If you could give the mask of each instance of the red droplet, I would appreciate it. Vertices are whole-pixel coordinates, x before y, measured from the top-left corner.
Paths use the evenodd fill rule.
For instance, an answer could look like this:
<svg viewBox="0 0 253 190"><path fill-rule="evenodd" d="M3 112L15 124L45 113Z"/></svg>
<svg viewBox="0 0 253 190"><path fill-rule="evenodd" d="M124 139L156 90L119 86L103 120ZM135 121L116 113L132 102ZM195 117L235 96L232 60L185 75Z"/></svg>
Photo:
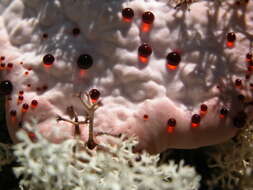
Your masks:
<svg viewBox="0 0 253 190"><path fill-rule="evenodd" d="M16 121L16 114L17 116L16 110L11 110L10 113L11 121L14 122Z"/></svg>
<svg viewBox="0 0 253 190"><path fill-rule="evenodd" d="M196 114L194 114L191 119L192 124L191 122L192 129L193 128L199 127L201 119L200 115Z"/></svg>
<svg viewBox="0 0 253 190"><path fill-rule="evenodd" d="M93 103L94 103L98 100L100 96L100 92L96 89L93 89L89 91L89 95Z"/></svg>
<svg viewBox="0 0 253 190"><path fill-rule="evenodd" d="M175 70L181 61L181 57L179 53L174 51L175 52L170 52L167 56L166 58L167 62L167 68L171 70Z"/></svg>
<svg viewBox="0 0 253 190"><path fill-rule="evenodd" d="M144 12L142 16L142 22L141 29L143 32L147 32L151 30L153 22L154 22L155 17L153 13L149 11L145 12Z"/></svg>
<svg viewBox="0 0 253 190"><path fill-rule="evenodd" d="M144 114L143 117L144 120L148 120L149 118L150 117L146 114Z"/></svg>
<svg viewBox="0 0 253 190"><path fill-rule="evenodd" d="M4 70L5 68L5 63L1 63L0 66L0 70Z"/></svg>
<svg viewBox="0 0 253 190"><path fill-rule="evenodd" d="M229 32L227 35L227 47L230 48L234 47L234 45L236 40L236 36L234 32Z"/></svg>
<svg viewBox="0 0 253 190"><path fill-rule="evenodd" d="M31 86L31 84L26 84L28 85L26 86L30 88Z"/></svg>
<svg viewBox="0 0 253 190"><path fill-rule="evenodd" d="M167 132L169 133L173 133L176 125L176 120L174 118L170 118L167 122Z"/></svg>
<svg viewBox="0 0 253 190"><path fill-rule="evenodd" d="M220 118L225 118L228 113L228 109L224 107L223 106L220 110Z"/></svg>
<svg viewBox="0 0 253 190"><path fill-rule="evenodd" d="M242 81L240 79L236 79L235 82L235 86L238 88L242 88Z"/></svg>
<svg viewBox="0 0 253 190"><path fill-rule="evenodd" d="M20 62L21 66L23 63L24 62Z"/></svg>
<svg viewBox="0 0 253 190"><path fill-rule="evenodd" d="M39 87L36 88L37 91L41 91L41 88Z"/></svg>
<svg viewBox="0 0 253 190"><path fill-rule="evenodd" d="M249 71L253 71L253 59L249 61L248 64L248 69Z"/></svg>
<svg viewBox="0 0 253 190"><path fill-rule="evenodd" d="M207 113L208 109L207 105L205 104L201 104L200 109L200 115L203 116Z"/></svg>
<svg viewBox="0 0 253 190"><path fill-rule="evenodd" d="M21 95L18 96L17 104L20 104L24 99L25 98Z"/></svg>
<svg viewBox="0 0 253 190"><path fill-rule="evenodd" d="M251 54L250 52L246 54L246 62L250 62L252 59L252 52Z"/></svg>
<svg viewBox="0 0 253 190"><path fill-rule="evenodd" d="M43 62L45 67L48 68L50 68L54 62L55 60L54 56L50 54L46 54L43 58Z"/></svg>
<svg viewBox="0 0 253 190"><path fill-rule="evenodd" d="M12 63L8 63L7 65L7 69L10 70L13 68L13 64Z"/></svg>
<svg viewBox="0 0 253 190"><path fill-rule="evenodd" d="M253 89L253 83L251 83L249 84L251 89Z"/></svg>
<svg viewBox="0 0 253 190"><path fill-rule="evenodd" d="M5 59L5 56L1 56L0 59L2 61L6 60Z"/></svg>
<svg viewBox="0 0 253 190"><path fill-rule="evenodd" d="M24 93L25 92L21 90L20 92L19 90L19 95L23 95Z"/></svg>
<svg viewBox="0 0 253 190"><path fill-rule="evenodd" d="M72 31L72 33L74 36L78 36L80 33L80 29L78 28L73 28Z"/></svg>
<svg viewBox="0 0 253 190"><path fill-rule="evenodd" d="M148 61L148 59L152 53L152 49L147 43L143 43L138 49L139 60L143 63L149 62Z"/></svg>
<svg viewBox="0 0 253 190"><path fill-rule="evenodd" d="M27 76L29 73L28 71L27 71L23 74Z"/></svg>
<svg viewBox="0 0 253 190"><path fill-rule="evenodd" d="M46 33L45 33L42 35L43 39L47 39L48 38L48 34Z"/></svg>
<svg viewBox="0 0 253 190"><path fill-rule="evenodd" d="M49 89L48 88L48 86L47 85L43 85L42 89L45 90Z"/></svg>
<svg viewBox="0 0 253 190"><path fill-rule="evenodd" d="M32 100L31 105L32 108L36 108L38 105L38 101L36 100Z"/></svg>
<svg viewBox="0 0 253 190"><path fill-rule="evenodd" d="M123 21L127 22L131 22L134 16L134 12L133 9L129 8L126 8L122 9L122 15Z"/></svg>
<svg viewBox="0 0 253 190"><path fill-rule="evenodd" d="M26 103L25 102L22 106L22 111L23 113L28 111L29 107L30 106Z"/></svg>

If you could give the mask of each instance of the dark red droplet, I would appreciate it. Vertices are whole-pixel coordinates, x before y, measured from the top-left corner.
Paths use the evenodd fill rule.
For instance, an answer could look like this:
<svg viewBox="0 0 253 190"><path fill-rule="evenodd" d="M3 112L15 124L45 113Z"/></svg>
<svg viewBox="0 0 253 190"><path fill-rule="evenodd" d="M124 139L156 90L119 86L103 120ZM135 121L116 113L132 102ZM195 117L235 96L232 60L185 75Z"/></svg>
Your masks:
<svg viewBox="0 0 253 190"><path fill-rule="evenodd" d="M202 116L206 114L208 109L208 108L206 104L201 104L200 109L200 115L202 115Z"/></svg>
<svg viewBox="0 0 253 190"><path fill-rule="evenodd" d="M1 56L0 59L2 61L6 60L5 59L5 56Z"/></svg>
<svg viewBox="0 0 253 190"><path fill-rule="evenodd" d="M25 92L21 90L20 92L19 90L19 95L23 95L24 93Z"/></svg>
<svg viewBox="0 0 253 190"><path fill-rule="evenodd" d="M176 125L176 119L172 118L169 118L167 122L167 132L169 133L173 133L174 131L174 129Z"/></svg>
<svg viewBox="0 0 253 190"><path fill-rule="evenodd" d="M0 94L3 95L10 95L12 93L13 87L12 83L8 80L3 80L5 81L1 81L0 84Z"/></svg>
<svg viewBox="0 0 253 190"><path fill-rule="evenodd" d="M7 69L10 70L13 68L13 63L8 63L7 65Z"/></svg>
<svg viewBox="0 0 253 190"><path fill-rule="evenodd" d="M18 98L18 103L21 103L24 99L25 98L21 95L19 95Z"/></svg>
<svg viewBox="0 0 253 190"><path fill-rule="evenodd" d="M73 28L72 33L75 37L76 36L80 34L80 29L78 28Z"/></svg>
<svg viewBox="0 0 253 190"><path fill-rule="evenodd" d="M38 101L36 100L32 100L31 105L32 108L36 108L38 105Z"/></svg>
<svg viewBox="0 0 253 190"><path fill-rule="evenodd" d="M5 63L1 63L0 66L0 70L4 70L5 68Z"/></svg>
<svg viewBox="0 0 253 190"><path fill-rule="evenodd" d="M12 117L16 117L17 112L15 111L17 110L11 110L10 113L11 118Z"/></svg>
<svg viewBox="0 0 253 190"><path fill-rule="evenodd" d="M149 11L143 13L142 18L143 23L148 24L153 24L155 17L153 13Z"/></svg>
<svg viewBox="0 0 253 190"><path fill-rule="evenodd" d="M192 124L191 125L193 128L198 127L200 123L201 119L201 118L199 114L194 114L191 119Z"/></svg>
<svg viewBox="0 0 253 190"><path fill-rule="evenodd" d="M99 99L100 95L100 93L97 89L93 89L89 91L89 95L92 101L95 102Z"/></svg>
<svg viewBox="0 0 253 190"><path fill-rule="evenodd" d="M48 88L48 86L47 85L43 85L42 89L45 90L49 89Z"/></svg>
<svg viewBox="0 0 253 190"><path fill-rule="evenodd" d="M45 33L41 36L45 39L49 38L48 37L48 34L46 33Z"/></svg>
<svg viewBox="0 0 253 190"><path fill-rule="evenodd" d="M144 63L148 61L148 57L152 54L152 50L151 45L150 47L147 43L143 43L138 49L139 58L141 62L145 62Z"/></svg>
<svg viewBox="0 0 253 190"><path fill-rule="evenodd" d="M227 47L231 48L234 47L234 44L236 40L236 34L233 32L229 32L227 35Z"/></svg>
<svg viewBox="0 0 253 190"><path fill-rule="evenodd" d="M87 54L83 54L79 56L77 62L78 67L81 69L85 69L85 70L90 68L93 64L93 60L91 56Z"/></svg>
<svg viewBox="0 0 253 190"><path fill-rule="evenodd" d="M220 118L224 118L228 113L228 109L224 107L223 106L220 110Z"/></svg>
<svg viewBox="0 0 253 190"><path fill-rule="evenodd" d="M148 120L149 118L150 117L146 114L144 114L143 117L144 120Z"/></svg>
<svg viewBox="0 0 253 190"><path fill-rule="evenodd" d="M231 42L235 42L236 38L236 34L233 32L229 32L227 35L227 41Z"/></svg>
<svg viewBox="0 0 253 190"><path fill-rule="evenodd" d="M250 62L248 61L252 60L252 52L251 54L250 52L246 54L246 62Z"/></svg>
<svg viewBox="0 0 253 190"><path fill-rule="evenodd" d="M43 58L43 62L45 66L49 67L54 63L55 59L53 55L51 54L46 54Z"/></svg>
<svg viewBox="0 0 253 190"><path fill-rule="evenodd" d="M236 79L235 82L235 86L239 88L243 87L242 86L242 81L240 79Z"/></svg>
<svg viewBox="0 0 253 190"><path fill-rule="evenodd" d="M27 112L28 108L29 110L29 105L26 103L25 102L22 106L22 112Z"/></svg>
<svg viewBox="0 0 253 190"><path fill-rule="evenodd" d="M131 20L132 20L134 16L134 12L133 9L129 8L126 8L122 9L122 16L124 21L127 22L131 22Z"/></svg>
<svg viewBox="0 0 253 190"><path fill-rule="evenodd" d="M181 55L177 52L173 51L175 52L170 52L167 56L166 58L167 62L167 67L172 70L175 70L181 61Z"/></svg>

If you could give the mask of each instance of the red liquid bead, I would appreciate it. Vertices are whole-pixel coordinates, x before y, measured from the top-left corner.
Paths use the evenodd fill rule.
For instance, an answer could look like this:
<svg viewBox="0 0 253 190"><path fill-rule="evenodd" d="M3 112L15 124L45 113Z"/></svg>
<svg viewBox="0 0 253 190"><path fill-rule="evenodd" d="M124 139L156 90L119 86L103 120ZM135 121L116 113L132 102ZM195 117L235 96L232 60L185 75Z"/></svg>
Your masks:
<svg viewBox="0 0 253 190"><path fill-rule="evenodd" d="M47 39L48 38L48 34L46 33L45 33L42 35L43 39Z"/></svg>
<svg viewBox="0 0 253 190"><path fill-rule="evenodd" d="M200 107L200 115L202 115L202 116L206 114L208 110L208 108L206 104L202 104Z"/></svg>
<svg viewBox="0 0 253 190"><path fill-rule="evenodd" d="M8 63L7 65L7 69L10 70L13 68L13 64L12 63Z"/></svg>
<svg viewBox="0 0 253 190"><path fill-rule="evenodd" d="M235 86L238 88L242 88L242 81L240 79L236 79L235 82Z"/></svg>
<svg viewBox="0 0 253 190"><path fill-rule="evenodd" d="M253 71L253 59L249 61L248 64L248 69L249 71Z"/></svg>
<svg viewBox="0 0 253 190"><path fill-rule="evenodd" d="M27 71L23 74L27 76L29 73L28 71Z"/></svg>
<svg viewBox="0 0 253 190"><path fill-rule="evenodd" d="M43 60L44 66L48 68L51 67L55 60L54 56L50 54L46 54L43 58Z"/></svg>
<svg viewBox="0 0 253 190"><path fill-rule="evenodd" d="M24 93L24 91L19 91L19 95L23 95Z"/></svg>
<svg viewBox="0 0 253 190"><path fill-rule="evenodd" d="M167 62L167 68L171 70L173 70L177 69L177 67L181 61L181 57L179 53L175 52L170 52L167 56L166 58Z"/></svg>
<svg viewBox="0 0 253 190"><path fill-rule="evenodd" d="M11 110L10 113L11 121L14 122L16 121L16 114L17 116L16 110Z"/></svg>
<svg viewBox="0 0 253 190"><path fill-rule="evenodd" d="M226 44L228 48L230 48L234 47L234 44L236 40L236 36L234 32L229 32L227 35L227 44Z"/></svg>
<svg viewBox="0 0 253 190"><path fill-rule="evenodd" d="M5 63L1 63L0 66L0 70L4 70L5 68Z"/></svg>
<svg viewBox="0 0 253 190"><path fill-rule="evenodd" d="M142 16L142 23L141 30L144 32L146 32L150 31L151 28L154 21L155 17L153 13L149 11L145 12L144 12Z"/></svg>
<svg viewBox="0 0 253 190"><path fill-rule="evenodd" d="M131 22L134 16L134 12L133 9L129 8L126 8L122 9L122 15L123 21L127 22Z"/></svg>
<svg viewBox="0 0 253 190"><path fill-rule="evenodd" d="M253 88L253 83L250 83L249 85L252 90Z"/></svg>
<svg viewBox="0 0 253 190"><path fill-rule="evenodd" d="M149 118L150 117L146 114L144 114L143 117L144 120L148 120Z"/></svg>
<svg viewBox="0 0 253 190"><path fill-rule="evenodd" d="M73 28L72 33L74 36L78 36L80 33L80 29L78 28Z"/></svg>
<svg viewBox="0 0 253 190"><path fill-rule="evenodd" d="M43 85L42 89L45 90L49 89L48 88L48 86L47 85Z"/></svg>
<svg viewBox="0 0 253 190"><path fill-rule="evenodd" d="M36 100L32 100L31 105L32 108L36 108L38 105L38 101Z"/></svg>
<svg viewBox="0 0 253 190"><path fill-rule="evenodd" d="M5 59L4 55L3 57L2 55L0 58L1 61L4 61Z"/></svg>
<svg viewBox="0 0 253 190"><path fill-rule="evenodd" d="M96 89L93 89L89 91L89 95L93 103L94 103L98 100L100 96L100 92Z"/></svg>
<svg viewBox="0 0 253 190"><path fill-rule="evenodd" d="M30 106L26 103L25 102L22 106L22 111L23 113L28 111L29 107Z"/></svg>
<svg viewBox="0 0 253 190"><path fill-rule="evenodd" d="M28 85L26 86L30 88L31 86L31 84L26 84Z"/></svg>
<svg viewBox="0 0 253 190"><path fill-rule="evenodd" d="M228 113L228 109L224 107L222 109L221 107L220 114L220 118L225 118Z"/></svg>
<svg viewBox="0 0 253 190"><path fill-rule="evenodd" d="M149 62L148 61L149 56L152 54L152 49L147 43L143 43L138 49L139 60L143 63Z"/></svg>
<svg viewBox="0 0 253 190"><path fill-rule="evenodd" d="M167 122L167 132L169 133L173 133L176 125L176 120L174 118L170 118Z"/></svg>
<svg viewBox="0 0 253 190"><path fill-rule="evenodd" d="M191 119L192 124L191 122L192 129L193 128L199 127L201 119L200 115L196 114L194 114Z"/></svg>
<svg viewBox="0 0 253 190"><path fill-rule="evenodd" d="M18 96L17 104L20 104L24 99L25 98L21 95Z"/></svg>
<svg viewBox="0 0 253 190"><path fill-rule="evenodd" d="M252 59L252 53L247 53L246 56L246 62L250 62Z"/></svg>

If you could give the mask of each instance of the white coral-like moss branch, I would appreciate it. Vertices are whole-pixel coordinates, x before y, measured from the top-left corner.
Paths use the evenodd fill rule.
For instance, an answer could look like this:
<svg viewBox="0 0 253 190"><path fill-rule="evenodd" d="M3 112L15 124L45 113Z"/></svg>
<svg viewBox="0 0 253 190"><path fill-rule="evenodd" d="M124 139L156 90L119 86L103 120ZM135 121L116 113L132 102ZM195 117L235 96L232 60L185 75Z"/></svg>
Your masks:
<svg viewBox="0 0 253 190"><path fill-rule="evenodd" d="M157 189L162 190L197 190L199 187L200 176L196 174L194 168L184 165L182 160L178 166L172 161L167 164L157 167L158 156L152 156L145 152L142 154L135 154L132 150L137 143L136 139L132 138L126 138L124 135L120 138L115 138L115 145L103 144L103 146L107 147L106 151L102 150L90 150L77 138L67 140L60 144L54 144L49 142L36 131L34 131L30 128L36 135L38 140L34 144L24 131L19 131L17 135L21 142L13 147L15 156L16 155L21 166L14 168L15 175L22 176L20 184L24 189L35 190L109 190L153 190Z"/></svg>

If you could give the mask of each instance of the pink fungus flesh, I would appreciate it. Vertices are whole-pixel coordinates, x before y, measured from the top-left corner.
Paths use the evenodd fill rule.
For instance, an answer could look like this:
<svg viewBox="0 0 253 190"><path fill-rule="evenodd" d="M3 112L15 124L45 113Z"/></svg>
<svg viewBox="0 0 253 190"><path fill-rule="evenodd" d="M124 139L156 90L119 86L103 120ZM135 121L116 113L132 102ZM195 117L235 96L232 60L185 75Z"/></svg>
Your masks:
<svg viewBox="0 0 253 190"><path fill-rule="evenodd" d="M252 106L244 107L237 98L239 93L247 100L252 101L252 76L245 80L245 73L250 65L249 55L245 64L245 55L250 52L248 34L253 33L253 1L248 2L243 13L240 7L233 7L233 1L223 1L218 8L213 1L200 1L192 4L189 11L180 8L174 9L174 5L168 6L168 0L92 1L85 3L81 0L60 0L58 4L50 3L46 4L41 1L19 0L14 0L7 3L0 2L0 44L1 52L0 69L2 81L11 81L13 88L11 94L6 95L6 108L7 118L8 129L13 140L17 142L15 133L28 123L38 122L36 126L42 134L53 142L58 143L67 138L73 138L75 126L66 122L56 122L56 115L71 119L66 109L72 105L80 120L84 120L83 106L73 94L80 92L87 92L91 89L97 89L100 93L101 107L95 112L94 127L95 134L101 132L115 134L124 133L130 135L137 135L139 141L138 150L145 149L152 153L158 153L170 148L183 148L187 149L220 143L234 136L246 119L252 119ZM152 49L152 55L148 56L148 64L139 64L139 55L138 48L145 43L149 44ZM81 73L77 61L80 55L89 55L93 58L90 67ZM180 62L168 62L168 54L176 49L180 49ZM123 22L122 17L122 12L126 7L134 11L134 17L130 15L131 22ZM86 142L88 137L88 128L80 124L81 138ZM167 120L173 117L176 121L176 127L167 131ZM204 110L204 114L199 112L202 104L208 106L208 111ZM25 100L21 103L17 104L18 95L23 95ZM78 28L78 38L70 32L73 28ZM240 89L235 83L235 79L240 79L243 85ZM96 137L96 141L104 141L105 135ZM227 36L231 32L236 35L236 46L232 36ZM25 11L29 12L29 21L23 16ZM12 63L12 69L4 69L8 63ZM29 105L34 99L39 103L39 107L34 101L30 110ZM150 13L143 21L142 14ZM43 67L53 64L49 69ZM193 114L201 114L196 116L192 120ZM40 37L46 35L47 40ZM156 18L147 17L151 14ZM28 73L27 68L33 68ZM16 110L15 117L12 110ZM37 90L40 86L43 90ZM23 90L23 94L18 93Z"/></svg>

